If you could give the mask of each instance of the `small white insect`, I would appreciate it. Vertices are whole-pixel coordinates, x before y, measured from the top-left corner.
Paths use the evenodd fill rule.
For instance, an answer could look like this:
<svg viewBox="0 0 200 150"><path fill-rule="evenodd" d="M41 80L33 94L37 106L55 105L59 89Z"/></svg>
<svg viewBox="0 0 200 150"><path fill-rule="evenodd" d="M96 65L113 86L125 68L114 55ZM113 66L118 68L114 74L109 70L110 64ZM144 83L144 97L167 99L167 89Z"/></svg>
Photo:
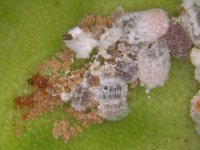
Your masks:
<svg viewBox="0 0 200 150"><path fill-rule="evenodd" d="M200 84L200 67L196 67L195 70L195 78Z"/></svg>
<svg viewBox="0 0 200 150"><path fill-rule="evenodd" d="M143 42L152 42L157 40L161 37L167 32L169 25L169 19L167 15L163 10L159 9L152 9L150 10L132 13L127 13L125 14L116 21L115 26L116 26L123 29L123 36L124 40L128 42L130 44L137 44Z"/></svg>
<svg viewBox="0 0 200 150"><path fill-rule="evenodd" d="M120 119L128 114L128 110L127 97L128 88L126 84L121 80L119 78L109 77L102 77L100 86L96 88L93 92L94 97L99 104L98 108L99 112L99 115L103 117L104 119L109 120L116 120Z"/></svg>
<svg viewBox="0 0 200 150"><path fill-rule="evenodd" d="M64 92L60 94L60 99L65 102L68 102L69 101L71 96L69 95L71 94L67 93Z"/></svg>
<svg viewBox="0 0 200 150"><path fill-rule="evenodd" d="M160 40L151 44L150 45L149 49L142 49L139 54L138 59L139 77L140 82L149 90L157 87L158 86L163 86L165 82L168 78L168 76L171 64L170 63L170 56L169 51L166 44L164 40Z"/></svg>
<svg viewBox="0 0 200 150"><path fill-rule="evenodd" d="M99 43L100 41L100 49L108 49L108 47L114 45L122 36L122 29L116 27L112 27L112 28L106 30L105 33L101 35L100 39Z"/></svg>
<svg viewBox="0 0 200 150"><path fill-rule="evenodd" d="M72 40L65 40L64 42L70 49L76 53L76 58L89 58L91 51L98 45L98 41L92 38L91 34L89 33L84 32L83 30L78 27L76 27L72 29L68 33L72 35Z"/></svg>
<svg viewBox="0 0 200 150"><path fill-rule="evenodd" d="M200 81L200 49L195 47L191 50L190 56L192 64L196 67L195 70L195 78L199 83Z"/></svg>
<svg viewBox="0 0 200 150"><path fill-rule="evenodd" d="M191 61L194 66L198 67L199 66L200 68L200 49L195 47L193 48L192 49L190 55Z"/></svg>

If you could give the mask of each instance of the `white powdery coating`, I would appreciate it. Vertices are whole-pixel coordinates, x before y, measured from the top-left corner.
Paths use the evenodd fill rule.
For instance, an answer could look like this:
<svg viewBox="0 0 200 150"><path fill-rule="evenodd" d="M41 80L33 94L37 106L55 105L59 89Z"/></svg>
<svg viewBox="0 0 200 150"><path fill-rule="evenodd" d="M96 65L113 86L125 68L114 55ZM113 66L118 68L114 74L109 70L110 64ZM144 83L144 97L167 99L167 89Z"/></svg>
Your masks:
<svg viewBox="0 0 200 150"><path fill-rule="evenodd" d="M183 4L182 5L182 6L186 11L189 15L190 17L190 21L193 23L194 27L194 34L195 36L199 36L200 34L200 24L198 23L199 21L197 19L197 13L194 7L196 5L197 8L198 6L200 11L200 1L198 0L185 0Z"/></svg>
<svg viewBox="0 0 200 150"><path fill-rule="evenodd" d="M190 55L191 61L193 65L197 67L200 66L200 49L195 47L193 48L192 49Z"/></svg>
<svg viewBox="0 0 200 150"><path fill-rule="evenodd" d="M72 29L68 33L72 35L72 40L65 40L64 42L70 49L76 53L76 58L89 58L91 52L98 44L98 42L94 39L92 37L89 33L84 32L83 30L78 27L76 27Z"/></svg>
<svg viewBox="0 0 200 150"><path fill-rule="evenodd" d="M169 19L167 15L163 10L159 9L150 9L150 10L139 12L131 13L127 13L117 20L115 24L118 27L122 28L124 31L124 40L127 40L128 43L133 44L137 44L143 42L152 42L157 40L164 35L167 31L169 27Z"/></svg>
<svg viewBox="0 0 200 150"><path fill-rule="evenodd" d="M158 86L163 86L165 82L168 78L168 74L170 69L170 56L169 51L166 44L164 40L159 40L159 41L152 43L152 45L150 49L142 49L139 54L138 59L139 77L140 82L148 89L152 89L157 87Z"/></svg>
<svg viewBox="0 0 200 150"><path fill-rule="evenodd" d="M200 90L193 98L191 101L192 104L191 109L191 116L193 120L196 124L196 130L199 135L200 135L200 111L196 109L196 104L197 106L200 102Z"/></svg>
<svg viewBox="0 0 200 150"><path fill-rule="evenodd" d="M100 81L100 85L96 88L92 90L94 97L99 104L98 107L99 112L98 112L100 116L107 120L117 120L122 118L126 116L128 113L127 95L128 89L127 84L126 84L121 80L117 78L113 77L101 77Z"/></svg>
<svg viewBox="0 0 200 150"><path fill-rule="evenodd" d="M112 56L108 54L106 49L100 48L98 54L99 55L103 57L105 59L111 59L112 57Z"/></svg>
<svg viewBox="0 0 200 150"><path fill-rule="evenodd" d="M195 70L195 78L200 84L200 67L196 67Z"/></svg>
<svg viewBox="0 0 200 150"><path fill-rule="evenodd" d="M76 38L84 31L77 26L75 27L68 31L70 32L67 33L72 34L70 35L74 38Z"/></svg>
<svg viewBox="0 0 200 150"><path fill-rule="evenodd" d="M100 49L108 49L108 47L113 45L114 44L121 38L122 34L122 30L119 28L113 27L111 28L106 30L104 34L101 35L100 40L100 46L99 44Z"/></svg>

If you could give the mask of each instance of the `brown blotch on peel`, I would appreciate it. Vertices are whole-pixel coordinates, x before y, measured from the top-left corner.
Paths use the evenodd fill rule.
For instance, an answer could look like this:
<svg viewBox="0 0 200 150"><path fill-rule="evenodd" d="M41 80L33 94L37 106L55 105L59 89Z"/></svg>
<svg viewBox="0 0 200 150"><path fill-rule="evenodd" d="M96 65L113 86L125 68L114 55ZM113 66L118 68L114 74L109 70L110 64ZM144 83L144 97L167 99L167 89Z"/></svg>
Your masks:
<svg viewBox="0 0 200 150"><path fill-rule="evenodd" d="M72 40L72 35L67 33L63 35L63 40Z"/></svg>
<svg viewBox="0 0 200 150"><path fill-rule="evenodd" d="M33 119L35 119L44 114L48 112L51 112L54 108L63 106L64 102L63 102L58 98L60 97L55 96L51 96L45 91L36 91L34 94L32 101L33 101L32 105L28 106L24 113L22 113L21 118L24 120L26 120L30 118Z"/></svg>
<svg viewBox="0 0 200 150"><path fill-rule="evenodd" d="M46 88L51 85L48 83L48 79L38 73L37 74L28 79L27 81L29 85L34 86L42 90L46 89Z"/></svg>
<svg viewBox="0 0 200 150"><path fill-rule="evenodd" d="M18 108L28 107L30 106L34 103L33 99L34 95L32 94L29 95L25 97L18 97L14 99L15 106L16 110Z"/></svg>

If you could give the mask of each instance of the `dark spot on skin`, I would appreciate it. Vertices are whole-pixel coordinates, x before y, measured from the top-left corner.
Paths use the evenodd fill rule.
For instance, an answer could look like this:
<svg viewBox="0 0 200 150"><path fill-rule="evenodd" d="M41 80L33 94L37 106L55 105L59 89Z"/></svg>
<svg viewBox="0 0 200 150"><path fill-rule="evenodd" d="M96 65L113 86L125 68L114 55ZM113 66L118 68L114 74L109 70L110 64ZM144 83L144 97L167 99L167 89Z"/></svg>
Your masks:
<svg viewBox="0 0 200 150"><path fill-rule="evenodd" d="M108 91L106 90L108 90L108 86L104 86L104 90Z"/></svg>
<svg viewBox="0 0 200 150"><path fill-rule="evenodd" d="M136 55L128 54L127 56L133 60L136 60L137 58L137 56Z"/></svg>
<svg viewBox="0 0 200 150"><path fill-rule="evenodd" d="M49 82L48 84L48 79L38 73L39 74L37 74L33 76L27 80L28 84L36 87L42 90L43 90L50 86Z"/></svg>
<svg viewBox="0 0 200 150"><path fill-rule="evenodd" d="M148 47L150 50L152 48L152 44L149 44Z"/></svg>
<svg viewBox="0 0 200 150"><path fill-rule="evenodd" d="M140 39L135 37L134 40L136 41Z"/></svg>
<svg viewBox="0 0 200 150"><path fill-rule="evenodd" d="M66 34L63 35L63 40L72 40L73 39L71 34L66 33Z"/></svg>
<svg viewBox="0 0 200 150"><path fill-rule="evenodd" d="M123 20L122 23L124 27L127 26L128 22L128 20Z"/></svg>
<svg viewBox="0 0 200 150"><path fill-rule="evenodd" d="M188 140L186 139L183 140L185 141L183 142L188 143Z"/></svg>

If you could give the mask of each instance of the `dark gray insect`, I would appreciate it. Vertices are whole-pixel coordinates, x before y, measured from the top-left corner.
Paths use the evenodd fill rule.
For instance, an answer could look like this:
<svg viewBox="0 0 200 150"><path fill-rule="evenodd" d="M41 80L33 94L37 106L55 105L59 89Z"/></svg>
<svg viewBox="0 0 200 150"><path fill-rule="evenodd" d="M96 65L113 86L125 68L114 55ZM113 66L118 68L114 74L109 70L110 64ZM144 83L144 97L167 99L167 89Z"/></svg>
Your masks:
<svg viewBox="0 0 200 150"><path fill-rule="evenodd" d="M183 58L189 56L191 50L192 44L193 46L192 41L189 34L185 28L178 22L174 21L171 21L170 24L169 29L164 38L166 41L166 42L171 54L174 56L178 58Z"/></svg>

